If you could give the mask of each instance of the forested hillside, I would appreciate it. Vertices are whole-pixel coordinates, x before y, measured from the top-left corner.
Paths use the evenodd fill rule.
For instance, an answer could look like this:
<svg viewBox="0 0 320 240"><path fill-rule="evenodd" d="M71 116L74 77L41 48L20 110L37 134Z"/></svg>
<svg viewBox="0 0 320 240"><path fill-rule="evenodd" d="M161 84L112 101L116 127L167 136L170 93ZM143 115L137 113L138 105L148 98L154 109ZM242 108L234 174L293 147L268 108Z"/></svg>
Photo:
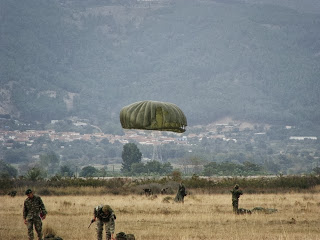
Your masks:
<svg viewBox="0 0 320 240"><path fill-rule="evenodd" d="M0 29L1 33L0 64L0 113L10 115L23 121L36 121L43 122L75 116L88 119L103 129L113 126L119 126L119 110L129 103L142 100L150 100L174 102L186 113L189 125L206 124L226 116L258 122L318 127L320 118L320 5L316 1L308 0L301 4L299 0L288 3L273 1L238 0L222 1L187 0L147 1L122 0L52 1L30 0L26 1L12 0L0 2Z"/></svg>

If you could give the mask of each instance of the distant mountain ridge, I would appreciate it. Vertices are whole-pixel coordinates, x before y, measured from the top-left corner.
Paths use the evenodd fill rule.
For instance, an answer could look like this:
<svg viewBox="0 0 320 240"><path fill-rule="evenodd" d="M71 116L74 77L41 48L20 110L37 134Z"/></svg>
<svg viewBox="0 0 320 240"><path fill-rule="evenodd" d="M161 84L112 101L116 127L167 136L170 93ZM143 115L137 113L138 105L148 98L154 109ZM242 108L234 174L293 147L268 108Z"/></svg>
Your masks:
<svg viewBox="0 0 320 240"><path fill-rule="evenodd" d="M283 2L258 0L209 1L199 0L144 1L122 0L55 1L45 2L38 0L22 1L1 1L1 19L0 81L0 114L9 114L24 121L48 122L54 119L65 119L72 116L89 119L104 130L118 122L120 109L129 103L142 100L174 102L184 111L191 125L206 124L225 117L274 124L319 125L320 115L319 105L320 101L320 14L313 10L320 8L316 1L309 0L303 5L298 1Z"/></svg>

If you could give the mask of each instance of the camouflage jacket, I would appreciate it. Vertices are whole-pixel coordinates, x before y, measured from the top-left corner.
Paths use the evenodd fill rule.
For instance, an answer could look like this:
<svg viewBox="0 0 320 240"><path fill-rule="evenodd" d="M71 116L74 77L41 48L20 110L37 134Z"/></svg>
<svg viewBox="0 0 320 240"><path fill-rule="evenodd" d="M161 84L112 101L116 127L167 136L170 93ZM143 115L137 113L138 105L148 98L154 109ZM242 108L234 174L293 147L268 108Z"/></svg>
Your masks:
<svg viewBox="0 0 320 240"><path fill-rule="evenodd" d="M29 220L34 218L39 217L41 211L45 216L47 213L44 204L40 196L38 196L34 195L32 199L28 198L24 201L23 216L23 218Z"/></svg>
<svg viewBox="0 0 320 240"><path fill-rule="evenodd" d="M179 185L178 194L179 194L183 197L186 196L186 192L185 188L183 184L181 184Z"/></svg>
<svg viewBox="0 0 320 240"><path fill-rule="evenodd" d="M232 194L232 200L234 201L239 199L240 195L244 194L243 193L242 190L234 188L231 192Z"/></svg>
<svg viewBox="0 0 320 240"><path fill-rule="evenodd" d="M101 205L94 208L94 216L98 218L100 220L104 222L114 221L116 218L116 217L113 210L110 207L109 210L108 214L107 214L102 211L103 205Z"/></svg>

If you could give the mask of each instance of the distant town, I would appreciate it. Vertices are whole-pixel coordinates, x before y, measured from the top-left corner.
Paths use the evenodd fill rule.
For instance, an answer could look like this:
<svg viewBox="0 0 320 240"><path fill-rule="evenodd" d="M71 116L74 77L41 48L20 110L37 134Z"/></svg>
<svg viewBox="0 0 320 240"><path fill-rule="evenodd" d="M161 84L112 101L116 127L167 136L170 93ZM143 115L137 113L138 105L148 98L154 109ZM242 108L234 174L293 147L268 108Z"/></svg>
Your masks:
<svg viewBox="0 0 320 240"><path fill-rule="evenodd" d="M257 136L262 136L266 134L265 130L269 129L270 126L265 125L259 128L249 123L237 122L233 122L229 119L225 119L224 121L229 123L224 123L223 121L207 125L204 130L194 131L195 128L203 129L203 126L194 126L192 133L188 133L188 129L185 134L168 133L170 134L163 134L159 131L131 130L124 130L124 136L103 133L98 128L99 132L88 134L82 134L78 132L57 132L54 130L24 130L26 131L0 129L0 144L10 150L14 142L28 146L32 146L36 138L47 136L51 141L70 142L77 140L90 141L94 140L99 141L106 139L111 143L115 143L117 141L123 144L134 141L142 145L158 145L170 143L188 145L190 142L201 141L203 137L210 139L220 139L224 141L230 141L237 142L237 134L225 134L232 132L237 132L245 130L250 130L254 132L253 134ZM288 140L317 140L317 136L290 136ZM76 121L72 124L76 126L83 126L88 123ZM286 129L291 129L293 126L285 126ZM52 125L58 121L56 120L52 120Z"/></svg>
<svg viewBox="0 0 320 240"><path fill-rule="evenodd" d="M216 175L216 176L273 174L302 174L314 172L320 172L320 150L317 136L307 135L305 131L293 126L272 126L265 124L242 122L227 118L207 125L187 126L185 133L177 133L166 131L156 131L124 129L117 134L104 133L98 126L91 125L88 120L68 119L66 124L65 120L53 120L49 125L28 125L15 121L7 121L8 125L0 123L0 159L18 169L20 175L25 174L36 165L48 170L51 175L58 172L58 165L49 167L43 159L51 156L52 152L57 157L60 167L68 166L77 175L81 169L89 165L101 170L108 169L110 174L120 171L122 164L122 156L123 146L128 143L136 143L142 154L141 161L144 167L155 162L162 164L170 163L175 169L179 169L185 174L197 173L207 176ZM137 171L146 171L141 168L137 168ZM72 131L63 131L63 129L72 129Z"/></svg>

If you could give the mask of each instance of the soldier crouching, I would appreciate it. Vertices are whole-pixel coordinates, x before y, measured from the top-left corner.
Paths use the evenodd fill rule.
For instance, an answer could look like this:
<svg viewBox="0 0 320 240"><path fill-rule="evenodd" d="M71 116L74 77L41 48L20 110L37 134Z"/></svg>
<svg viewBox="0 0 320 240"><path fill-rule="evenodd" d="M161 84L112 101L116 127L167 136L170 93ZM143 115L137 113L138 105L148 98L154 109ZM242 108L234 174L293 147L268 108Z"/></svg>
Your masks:
<svg viewBox="0 0 320 240"><path fill-rule="evenodd" d="M105 226L106 238L108 240L114 239L115 223L116 216L113 211L109 205L101 205L94 208L94 216L93 221L97 221L95 220L98 219L97 224L97 238L98 240L102 240L103 238L102 239L103 226Z"/></svg>

